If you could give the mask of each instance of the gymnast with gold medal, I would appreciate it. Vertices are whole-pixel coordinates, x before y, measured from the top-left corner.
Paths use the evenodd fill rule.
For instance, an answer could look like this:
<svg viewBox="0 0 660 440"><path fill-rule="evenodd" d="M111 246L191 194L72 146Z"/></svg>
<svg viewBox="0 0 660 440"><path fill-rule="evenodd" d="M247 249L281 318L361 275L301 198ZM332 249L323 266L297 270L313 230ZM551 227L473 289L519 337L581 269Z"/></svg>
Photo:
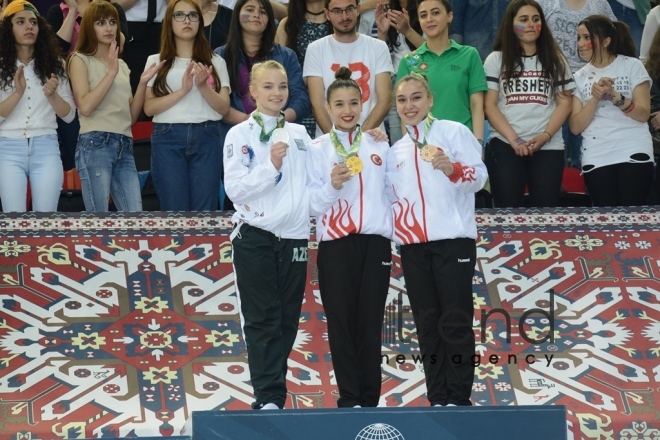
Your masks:
<svg viewBox="0 0 660 440"><path fill-rule="evenodd" d="M390 144L360 129L358 122L362 109L361 91L356 82L350 79L351 71L344 66L336 71L335 80L327 89L326 96L328 113L333 121L333 127L329 132L311 142L307 156L308 187L310 202L310 214L316 217L316 235L319 243L317 261L320 294L326 314L330 349L339 393L338 407L376 407L379 402L381 387L381 329L390 277L392 222L385 168L385 160Z"/></svg>

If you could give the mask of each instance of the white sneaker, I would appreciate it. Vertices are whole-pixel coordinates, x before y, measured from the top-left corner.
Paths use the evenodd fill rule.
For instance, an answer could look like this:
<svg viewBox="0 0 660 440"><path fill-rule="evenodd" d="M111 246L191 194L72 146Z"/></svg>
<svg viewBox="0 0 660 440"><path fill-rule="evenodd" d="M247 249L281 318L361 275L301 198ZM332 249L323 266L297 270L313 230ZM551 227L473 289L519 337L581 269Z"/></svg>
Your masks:
<svg viewBox="0 0 660 440"><path fill-rule="evenodd" d="M354 408L361 408L361 405L354 405L353 409Z"/></svg>
<svg viewBox="0 0 660 440"><path fill-rule="evenodd" d="M435 404L434 407L443 407L443 405L439 404Z"/></svg>
<svg viewBox="0 0 660 440"><path fill-rule="evenodd" d="M276 410L280 409L276 404L272 403L265 403L261 409L262 410Z"/></svg>
<svg viewBox="0 0 660 440"><path fill-rule="evenodd" d="M457 405L452 403L448 403L446 406L448 407L453 406L457 406Z"/></svg>

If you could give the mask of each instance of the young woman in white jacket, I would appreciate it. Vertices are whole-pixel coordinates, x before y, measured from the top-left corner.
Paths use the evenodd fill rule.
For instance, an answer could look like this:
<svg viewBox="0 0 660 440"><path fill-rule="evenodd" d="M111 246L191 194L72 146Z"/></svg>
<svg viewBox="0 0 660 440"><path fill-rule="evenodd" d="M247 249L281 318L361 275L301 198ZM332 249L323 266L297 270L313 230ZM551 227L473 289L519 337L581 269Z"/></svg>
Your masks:
<svg viewBox="0 0 660 440"><path fill-rule="evenodd" d="M295 340L304 293L307 268L307 249L309 237L309 206L306 182L306 153L311 140L303 126L285 121L282 109L287 102L289 92L286 72L281 64L272 61L255 64L251 72L249 90L258 107L246 120L229 129L224 146L225 190L237 209L233 217L234 230L231 235L234 270L248 357L248 361L255 400L253 409L280 409L284 407L286 396L287 359Z"/></svg>
<svg viewBox="0 0 660 440"><path fill-rule="evenodd" d="M379 141L361 130L358 121L362 108L361 92L356 82L350 79L351 71L346 67L340 67L326 93L327 109L334 123L330 132L313 141L309 149L307 162L311 212L316 218L316 233L319 244L317 261L320 292L327 320L329 343L339 394L338 407L374 407L378 405L381 387L381 332L385 306L390 280L392 223L386 183L385 160L389 146L388 142Z"/></svg>
<svg viewBox="0 0 660 440"><path fill-rule="evenodd" d="M471 358L475 349L475 338L472 330L473 310L472 285L476 256L475 240L477 235L474 207L474 193L482 188L487 178L486 168L481 159L480 144L467 127L452 121L434 119L429 112L433 104L433 98L427 81L421 74L411 73L400 79L395 89L395 98L398 112L407 129L408 133L388 151L387 172L394 194L393 213L394 241L401 245L401 260L407 291L416 325L427 384L427 396L432 406L471 405L470 397L474 374Z"/></svg>

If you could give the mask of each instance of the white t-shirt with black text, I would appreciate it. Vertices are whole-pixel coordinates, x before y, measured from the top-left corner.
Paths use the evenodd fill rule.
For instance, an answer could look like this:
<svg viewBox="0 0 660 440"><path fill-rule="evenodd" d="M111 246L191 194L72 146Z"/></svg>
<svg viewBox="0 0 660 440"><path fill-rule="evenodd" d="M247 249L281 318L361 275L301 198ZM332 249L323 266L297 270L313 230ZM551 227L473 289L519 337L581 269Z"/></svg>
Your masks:
<svg viewBox="0 0 660 440"><path fill-rule="evenodd" d="M634 120L624 113L610 101L601 101L598 105L591 122L582 133L583 138L582 151L582 171L587 172L599 167L621 163L653 162L653 151L651 137L647 123ZM638 59L624 56L618 56L611 64L603 68L596 68L590 63L574 74L577 87L574 94L585 106L592 96L592 85L603 77L615 78L614 89L628 99L632 99L633 90L639 85L645 82L651 83L651 79L643 65ZM631 157L636 154L645 154L649 157L646 161Z"/></svg>
<svg viewBox="0 0 660 440"><path fill-rule="evenodd" d="M498 107L505 117L512 128L523 140L528 141L545 131L548 123L556 107L556 98L552 91L551 79L544 76L541 65L536 55L528 57L523 57L523 70L517 77L509 79L503 78L501 62L502 53L496 50L488 56L484 64L488 88L499 92ZM542 150L564 150L564 144L561 129L552 138L549 142L542 146ZM566 74L562 82L558 85L556 93L575 89L575 83L567 63ZM490 139L497 138L507 143L507 139L491 127Z"/></svg>
<svg viewBox="0 0 660 440"><path fill-rule="evenodd" d="M377 103L376 84L376 76L381 73L394 73L390 54L386 43L377 39L360 34L358 34L358 39L350 43L339 43L332 34L313 42L307 48L303 70L303 78L312 77L323 77L324 91L335 81L335 72L341 67L348 67L353 73L352 78L356 81L362 92L363 109L360 116L359 123L363 123ZM323 134L317 125L317 137Z"/></svg>

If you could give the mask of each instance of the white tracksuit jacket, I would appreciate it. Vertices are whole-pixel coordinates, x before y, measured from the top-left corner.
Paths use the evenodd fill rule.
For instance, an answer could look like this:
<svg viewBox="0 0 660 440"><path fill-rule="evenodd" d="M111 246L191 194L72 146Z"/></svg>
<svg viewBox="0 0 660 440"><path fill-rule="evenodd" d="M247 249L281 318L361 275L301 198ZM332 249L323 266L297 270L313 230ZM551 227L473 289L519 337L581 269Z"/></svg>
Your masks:
<svg viewBox="0 0 660 440"><path fill-rule="evenodd" d="M286 122L284 128L289 134L289 146L279 173L271 161L270 149L273 144L272 140L266 143L260 141L261 128L250 115L247 120L231 128L226 137L224 147L224 183L226 192L237 210L231 220L236 224L247 223L255 227L268 231L281 238L294 239L309 238L309 228L308 193L306 183L306 163L307 149L311 140L303 126Z"/></svg>
<svg viewBox="0 0 660 440"><path fill-rule="evenodd" d="M408 133L390 149L387 156L387 172L395 197L392 205L394 228L394 241L399 244L421 243L438 240L458 238L477 238L474 202L474 194L483 187L488 177L486 167L481 159L481 148L471 131L460 123L444 120L435 120L427 136L427 143L442 149L454 164L454 173L448 177L440 170L435 170L430 162L423 161L417 148ZM417 136L419 141L423 141L425 119L415 127L407 127L409 131Z"/></svg>
<svg viewBox="0 0 660 440"><path fill-rule="evenodd" d="M336 151L328 133L311 142L307 158L308 185L310 194L310 214L316 218L316 235L318 241L326 241L345 237L351 234L371 234L384 236L388 239L392 239L392 220L390 204L386 191L392 191L386 181L386 166L385 161L389 146L387 142L376 142L371 135L363 133L357 156L363 161L363 171L344 183L342 190L336 190L332 187L330 175L335 165L346 161ZM335 131L347 152L356 133Z"/></svg>

